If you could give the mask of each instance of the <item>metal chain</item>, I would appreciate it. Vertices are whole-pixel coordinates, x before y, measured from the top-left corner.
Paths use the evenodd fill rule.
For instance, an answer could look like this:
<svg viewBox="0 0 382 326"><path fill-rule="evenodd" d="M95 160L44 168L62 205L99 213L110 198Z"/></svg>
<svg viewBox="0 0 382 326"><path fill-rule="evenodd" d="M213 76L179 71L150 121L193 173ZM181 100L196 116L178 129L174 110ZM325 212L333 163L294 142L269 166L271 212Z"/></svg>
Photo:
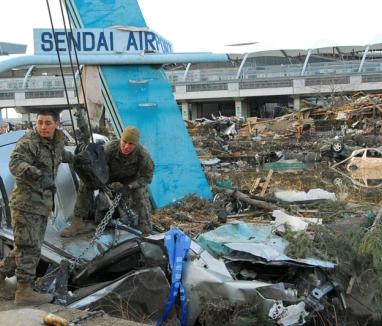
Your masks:
<svg viewBox="0 0 382 326"><path fill-rule="evenodd" d="M122 193L118 193L114 199L110 208L103 219L102 220L98 225L95 231L95 233L88 245L82 252L71 264L69 268L70 274L74 270L77 265L80 265L80 262L82 258L89 249L94 245L96 241L104 232L104 231L112 218L113 215L116 208L117 208L122 197Z"/></svg>
<svg viewBox="0 0 382 326"><path fill-rule="evenodd" d="M106 313L102 310L97 310L99 311L91 311L87 312L87 314L83 316L76 318L69 322L69 326L74 326L79 324L79 322L80 322L91 319L92 318L103 316Z"/></svg>
<svg viewBox="0 0 382 326"><path fill-rule="evenodd" d="M58 274L56 273L60 270L60 266L58 266L48 273L44 275L40 278L39 279L38 278L39 282L43 283L45 279L48 279L49 277L55 275L53 274Z"/></svg>
<svg viewBox="0 0 382 326"><path fill-rule="evenodd" d="M113 241L111 247L111 248L115 247L118 243L120 236L120 232L118 228L118 224L116 222L114 225L114 236Z"/></svg>
<svg viewBox="0 0 382 326"><path fill-rule="evenodd" d="M131 223L131 226L135 228L135 226L136 228L138 223L137 219L137 215L136 212L129 207L124 200L123 202L122 200L121 205L122 207L125 212L126 212Z"/></svg>

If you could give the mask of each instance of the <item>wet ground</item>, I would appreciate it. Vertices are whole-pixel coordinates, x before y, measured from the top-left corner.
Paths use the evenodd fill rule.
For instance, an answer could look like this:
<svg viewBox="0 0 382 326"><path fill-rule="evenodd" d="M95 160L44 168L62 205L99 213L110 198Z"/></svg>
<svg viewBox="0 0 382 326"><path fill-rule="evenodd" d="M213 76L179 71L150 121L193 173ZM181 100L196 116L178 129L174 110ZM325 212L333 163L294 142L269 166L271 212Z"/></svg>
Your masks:
<svg viewBox="0 0 382 326"><path fill-rule="evenodd" d="M112 325L115 326L133 326L148 325L144 324L117 318L111 317L101 312L97 314L90 314L87 312L55 305L51 304L47 304L36 306L15 306L12 301L0 299L0 324L3 326L9 326L22 325L34 326L43 325L42 319L41 317L45 314L42 312L52 313L65 319L70 322L77 320L79 322L70 325L74 325L91 326L89 325L106 326ZM9 313L5 313L8 311L13 311ZM62 324L54 324L58 326ZM78 320L83 318L83 320Z"/></svg>

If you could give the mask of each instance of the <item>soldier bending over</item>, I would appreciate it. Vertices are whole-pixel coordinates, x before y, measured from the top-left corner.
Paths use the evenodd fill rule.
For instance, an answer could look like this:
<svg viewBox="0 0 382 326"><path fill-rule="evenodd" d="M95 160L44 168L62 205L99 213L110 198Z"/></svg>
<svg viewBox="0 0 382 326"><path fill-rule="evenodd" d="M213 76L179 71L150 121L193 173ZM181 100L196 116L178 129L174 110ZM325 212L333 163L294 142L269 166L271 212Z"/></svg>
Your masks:
<svg viewBox="0 0 382 326"><path fill-rule="evenodd" d="M139 142L140 134L138 129L130 126L124 129L120 140L112 141L105 145L105 150L106 158L109 169L109 186L117 192L123 193L125 197L130 196L132 200L132 208L138 215L138 227L144 235L148 234L152 231L151 218L151 206L148 191L148 186L152 180L154 169L154 163L149 153ZM87 218L91 210L94 189L87 185L81 181L80 183L78 195L74 210L74 219L71 225L61 233L61 237L72 237L90 230L84 222ZM80 160L80 155L77 159Z"/></svg>

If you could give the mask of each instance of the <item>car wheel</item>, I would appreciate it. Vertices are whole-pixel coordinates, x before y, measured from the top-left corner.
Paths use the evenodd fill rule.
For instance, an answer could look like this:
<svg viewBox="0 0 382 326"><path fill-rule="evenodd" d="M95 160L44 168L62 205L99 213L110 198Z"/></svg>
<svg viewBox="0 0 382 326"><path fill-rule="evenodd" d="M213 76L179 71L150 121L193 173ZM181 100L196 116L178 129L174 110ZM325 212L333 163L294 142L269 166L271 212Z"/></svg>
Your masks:
<svg viewBox="0 0 382 326"><path fill-rule="evenodd" d="M338 153L342 152L344 148L344 144L340 142L336 142L332 144L331 147L332 151L336 153Z"/></svg>

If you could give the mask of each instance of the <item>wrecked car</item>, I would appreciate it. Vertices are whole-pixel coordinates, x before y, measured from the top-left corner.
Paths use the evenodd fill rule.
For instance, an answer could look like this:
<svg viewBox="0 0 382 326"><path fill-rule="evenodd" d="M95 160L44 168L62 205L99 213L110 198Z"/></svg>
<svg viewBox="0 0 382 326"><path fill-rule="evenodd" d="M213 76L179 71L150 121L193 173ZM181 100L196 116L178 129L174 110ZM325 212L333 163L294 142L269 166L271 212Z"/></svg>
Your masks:
<svg viewBox="0 0 382 326"><path fill-rule="evenodd" d="M366 170L381 169L382 167L382 148L362 148L364 149L359 149L352 152L351 157L347 166L348 171L362 170Z"/></svg>
<svg viewBox="0 0 382 326"><path fill-rule="evenodd" d="M356 180L357 182L366 187L378 187L382 186L382 148L364 148L356 150L350 155L349 162L346 167L347 170L350 174L351 178Z"/></svg>
<svg viewBox="0 0 382 326"><path fill-rule="evenodd" d="M376 148L362 148L353 150L347 157L343 157L340 161L330 166L330 169L340 175L334 178L333 179L333 184L344 184L348 181L357 188L372 189L380 188L382 185L382 147Z"/></svg>
<svg viewBox="0 0 382 326"><path fill-rule="evenodd" d="M324 145L320 148L320 152L322 156L322 157L326 157L332 160L336 161L340 161L347 158L356 148L345 144L342 140L334 140L333 142L329 142Z"/></svg>

